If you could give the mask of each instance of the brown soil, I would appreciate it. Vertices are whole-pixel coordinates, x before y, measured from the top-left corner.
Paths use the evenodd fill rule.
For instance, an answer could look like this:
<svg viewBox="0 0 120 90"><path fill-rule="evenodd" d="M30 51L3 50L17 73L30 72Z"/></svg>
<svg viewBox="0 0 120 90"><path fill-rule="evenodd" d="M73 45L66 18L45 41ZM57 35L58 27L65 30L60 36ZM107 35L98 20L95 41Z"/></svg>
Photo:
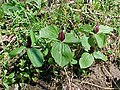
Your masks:
<svg viewBox="0 0 120 90"><path fill-rule="evenodd" d="M64 77L65 74L67 76L63 79L57 80L51 80L51 82L49 83L46 82L41 80L40 82L39 80L37 84L33 86L33 85L26 84L19 90L120 90L120 70L119 70L117 65L112 63L109 60L108 62L96 64L90 68L89 67L90 74L85 76L86 75L82 75L85 77L77 78L75 80L74 75L73 76L71 72L71 76L67 70L67 72L63 72L64 74L64 75L60 77ZM10 90L13 90L14 87L14 89L20 86L17 85L14 85Z"/></svg>
<svg viewBox="0 0 120 90"><path fill-rule="evenodd" d="M91 75L90 75L86 77L82 80L78 80L80 81L76 80L79 81L75 83L78 85L79 85L80 90L110 90L114 89L119 90L120 88L120 70L116 67L118 66L116 66L110 62L106 62L108 63L97 64L94 66L90 68L92 72Z"/></svg>

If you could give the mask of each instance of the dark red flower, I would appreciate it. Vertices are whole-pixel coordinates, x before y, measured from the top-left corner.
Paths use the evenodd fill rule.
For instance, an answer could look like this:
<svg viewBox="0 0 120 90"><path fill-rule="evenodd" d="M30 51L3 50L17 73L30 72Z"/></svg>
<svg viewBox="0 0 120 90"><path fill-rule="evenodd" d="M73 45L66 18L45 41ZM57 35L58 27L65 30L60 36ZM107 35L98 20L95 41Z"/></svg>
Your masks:
<svg viewBox="0 0 120 90"><path fill-rule="evenodd" d="M90 53L93 53L94 51L94 47L92 45L90 48Z"/></svg>
<svg viewBox="0 0 120 90"><path fill-rule="evenodd" d="M93 31L95 34L98 33L99 29L99 25L98 24L94 27Z"/></svg>
<svg viewBox="0 0 120 90"><path fill-rule="evenodd" d="M58 35L58 40L63 41L65 39L65 35L63 31L62 29Z"/></svg>
<svg viewBox="0 0 120 90"><path fill-rule="evenodd" d="M26 47L28 48L32 48L31 47L32 42L30 36L28 36L27 39Z"/></svg>

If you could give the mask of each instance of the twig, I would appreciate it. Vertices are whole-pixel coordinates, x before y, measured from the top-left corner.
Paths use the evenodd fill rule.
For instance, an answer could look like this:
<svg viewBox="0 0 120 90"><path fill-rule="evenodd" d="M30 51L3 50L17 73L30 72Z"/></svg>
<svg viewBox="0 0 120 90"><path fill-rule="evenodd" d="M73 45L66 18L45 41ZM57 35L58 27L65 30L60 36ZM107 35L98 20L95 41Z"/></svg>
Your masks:
<svg viewBox="0 0 120 90"><path fill-rule="evenodd" d="M72 83L74 86L78 88L78 90L80 90L80 89L79 85L77 85L74 83Z"/></svg>
<svg viewBox="0 0 120 90"><path fill-rule="evenodd" d="M72 9L72 10L77 12L81 12L81 10L79 9Z"/></svg>
<svg viewBox="0 0 120 90"><path fill-rule="evenodd" d="M72 80L69 76L66 70L66 68L64 68L65 72L66 75L68 80L68 84L69 90L72 90L72 82L71 84Z"/></svg>
<svg viewBox="0 0 120 90"><path fill-rule="evenodd" d="M106 71L110 77L111 77L114 84L116 85L117 89L119 89L120 90L120 88L116 83L113 78L113 77L110 73L110 71L109 73L105 66L103 66L104 70L106 70Z"/></svg>
<svg viewBox="0 0 120 90"><path fill-rule="evenodd" d="M91 85L95 87L97 87L103 89L109 90L116 89L116 88L103 87L95 84L83 81L80 83L83 84L83 83L86 84Z"/></svg>

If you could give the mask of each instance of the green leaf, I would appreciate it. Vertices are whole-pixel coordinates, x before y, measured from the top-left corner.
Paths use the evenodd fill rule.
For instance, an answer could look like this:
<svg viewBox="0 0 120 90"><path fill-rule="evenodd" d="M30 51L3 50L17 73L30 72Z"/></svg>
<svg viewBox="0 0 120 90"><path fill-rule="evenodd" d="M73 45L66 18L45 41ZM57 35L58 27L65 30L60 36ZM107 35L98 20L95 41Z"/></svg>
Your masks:
<svg viewBox="0 0 120 90"><path fill-rule="evenodd" d="M83 47L84 47L86 51L90 50L90 44L88 42L88 37L87 37L84 35L81 39L81 43Z"/></svg>
<svg viewBox="0 0 120 90"><path fill-rule="evenodd" d="M51 64L55 64L54 60L51 56L48 60L48 63Z"/></svg>
<svg viewBox="0 0 120 90"><path fill-rule="evenodd" d="M8 3L5 4L4 5L3 3L2 8L5 14L9 15L13 15L13 13L9 10L12 9L14 6L12 4Z"/></svg>
<svg viewBox="0 0 120 90"><path fill-rule="evenodd" d="M99 32L97 33L109 33L114 30L113 29L113 28L108 26L100 25L99 28Z"/></svg>
<svg viewBox="0 0 120 90"><path fill-rule="evenodd" d="M107 56L106 56L102 53L99 51L95 52L94 51L93 55L96 59L100 59L104 61L107 61Z"/></svg>
<svg viewBox="0 0 120 90"><path fill-rule="evenodd" d="M77 60L73 59L72 58L71 64L77 64L79 62Z"/></svg>
<svg viewBox="0 0 120 90"><path fill-rule="evenodd" d="M32 31L34 30L30 30L30 37L32 41L32 46L34 46L36 41L34 32Z"/></svg>
<svg viewBox="0 0 120 90"><path fill-rule="evenodd" d="M16 56L16 55L21 53L26 47L24 46L19 47L21 48L16 48L16 49L11 51L9 54L11 56Z"/></svg>
<svg viewBox="0 0 120 90"><path fill-rule="evenodd" d="M0 20L3 18L4 12L2 8L0 6Z"/></svg>
<svg viewBox="0 0 120 90"><path fill-rule="evenodd" d="M46 56L47 55L49 51L47 47L43 52L43 55Z"/></svg>
<svg viewBox="0 0 120 90"><path fill-rule="evenodd" d="M5 86L6 90L9 90L9 86L7 82L4 81L3 84Z"/></svg>
<svg viewBox="0 0 120 90"><path fill-rule="evenodd" d="M90 37L88 39L88 44L89 42L90 46L94 46L95 44L94 39Z"/></svg>
<svg viewBox="0 0 120 90"><path fill-rule="evenodd" d="M46 27L41 29L39 32L40 37L44 38L48 38L51 39L56 40L57 36L58 38L59 31L56 27L52 26L48 26Z"/></svg>
<svg viewBox="0 0 120 90"><path fill-rule="evenodd" d="M8 78L14 78L14 73L10 73L12 74L9 74Z"/></svg>
<svg viewBox="0 0 120 90"><path fill-rule="evenodd" d="M79 30L79 31L83 32L87 32L88 33L92 31L92 27L90 25L86 24L84 25L82 25Z"/></svg>
<svg viewBox="0 0 120 90"><path fill-rule="evenodd" d="M57 64L61 66L62 67L64 67L66 65L72 60L73 56L71 51L68 45L60 42L56 42L53 46L51 52L52 56Z"/></svg>
<svg viewBox="0 0 120 90"><path fill-rule="evenodd" d="M74 22L79 22L80 20L80 19L79 15L74 14L73 17L73 19L76 21Z"/></svg>
<svg viewBox="0 0 120 90"><path fill-rule="evenodd" d="M71 33L66 33L64 42L67 43L79 43L80 41L80 39L76 37L75 36L73 32L71 30Z"/></svg>
<svg viewBox="0 0 120 90"><path fill-rule="evenodd" d="M93 63L94 62L94 58L91 54L84 52L86 53L83 53L79 61L79 64L81 68L86 68L90 67Z"/></svg>
<svg viewBox="0 0 120 90"><path fill-rule="evenodd" d="M98 33L100 34L94 34L94 36L96 40L98 47L101 48L105 45L106 41L106 35L102 33Z"/></svg>
<svg viewBox="0 0 120 90"><path fill-rule="evenodd" d="M39 50L35 48L29 48L27 51L28 56L30 60L34 67L41 67L43 65L44 61L43 55L40 50Z"/></svg>

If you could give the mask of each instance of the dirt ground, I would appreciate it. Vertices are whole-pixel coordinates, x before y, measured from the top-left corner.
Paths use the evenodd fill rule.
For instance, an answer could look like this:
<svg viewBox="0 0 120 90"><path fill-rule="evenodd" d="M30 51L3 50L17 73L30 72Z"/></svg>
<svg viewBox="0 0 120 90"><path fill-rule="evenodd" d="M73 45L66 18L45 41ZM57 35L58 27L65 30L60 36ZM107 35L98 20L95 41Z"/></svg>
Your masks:
<svg viewBox="0 0 120 90"><path fill-rule="evenodd" d="M60 79L60 81L55 80L51 80L51 81L52 82L48 83L42 80L38 81L38 83L33 85L26 84L19 90L120 90L120 70L119 70L117 65L112 63L108 61L106 62L104 62L96 64L90 68L89 67L90 74L79 78L69 77L73 75L69 75L68 73L64 79ZM19 85L15 85L11 87L10 90L18 90Z"/></svg>
<svg viewBox="0 0 120 90"><path fill-rule="evenodd" d="M117 66L109 62L105 62L107 63L97 64L93 67L90 68L92 72L91 75L90 75L82 80L78 80L81 82L78 83L77 81L78 86L79 84L80 90L113 90L111 89L119 90L120 88L120 71L117 67Z"/></svg>

